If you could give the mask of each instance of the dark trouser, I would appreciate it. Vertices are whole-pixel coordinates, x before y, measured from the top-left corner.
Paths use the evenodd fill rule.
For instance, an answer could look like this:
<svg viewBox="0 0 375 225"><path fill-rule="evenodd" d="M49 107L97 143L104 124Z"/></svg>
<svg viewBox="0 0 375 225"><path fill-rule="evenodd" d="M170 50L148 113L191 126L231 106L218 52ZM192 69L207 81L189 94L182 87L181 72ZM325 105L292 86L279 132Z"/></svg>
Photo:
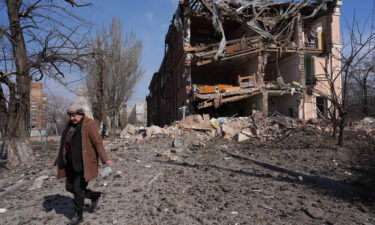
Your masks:
<svg viewBox="0 0 375 225"><path fill-rule="evenodd" d="M91 199L95 198L96 193L88 189L87 188L88 182L85 181L83 172L78 172L74 170L72 166L68 164L65 169L66 173L66 190L74 194L74 208L77 213L81 213L83 212L84 204L84 199L87 198Z"/></svg>

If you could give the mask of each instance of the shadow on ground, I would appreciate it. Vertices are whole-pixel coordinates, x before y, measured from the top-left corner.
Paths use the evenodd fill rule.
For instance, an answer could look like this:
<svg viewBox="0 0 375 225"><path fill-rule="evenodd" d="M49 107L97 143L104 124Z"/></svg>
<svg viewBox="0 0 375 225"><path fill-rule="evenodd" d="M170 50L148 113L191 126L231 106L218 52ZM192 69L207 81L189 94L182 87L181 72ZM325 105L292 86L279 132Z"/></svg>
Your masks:
<svg viewBox="0 0 375 225"><path fill-rule="evenodd" d="M367 205L372 205L375 199L375 194L367 191L342 182L335 181L330 179L318 176L312 175L297 171L295 171L277 166L264 162L257 160L241 156L226 152L226 154L237 160L246 161L260 167L283 174L290 176L288 177L275 177L267 173L255 173L242 170L227 168L214 165L208 165L192 164L185 162L168 161L163 163L174 165L194 168L198 169L207 167L223 171L226 171L243 175L248 176L262 178L271 179L282 182L294 183L296 184L308 186L312 188L317 190L322 193L333 197L342 199L348 202L359 201Z"/></svg>
<svg viewBox="0 0 375 225"><path fill-rule="evenodd" d="M354 172L355 176L349 181L354 185L368 191L372 191L375 190L375 137L367 137L369 138L364 138L359 141L358 142L356 147L353 151L351 157L353 161L348 169Z"/></svg>
<svg viewBox="0 0 375 225"><path fill-rule="evenodd" d="M73 199L70 197L65 196L58 194L54 194L56 195L52 195L44 196L43 207L45 211L47 213L53 210L58 214L61 214L70 219L73 218L74 214L73 203Z"/></svg>

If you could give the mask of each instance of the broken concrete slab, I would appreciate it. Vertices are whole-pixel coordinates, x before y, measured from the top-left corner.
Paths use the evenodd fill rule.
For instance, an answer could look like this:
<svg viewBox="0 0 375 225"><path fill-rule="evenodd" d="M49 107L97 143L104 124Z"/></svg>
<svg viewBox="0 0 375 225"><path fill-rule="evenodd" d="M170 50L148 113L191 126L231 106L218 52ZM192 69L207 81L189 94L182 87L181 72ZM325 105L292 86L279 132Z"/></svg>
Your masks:
<svg viewBox="0 0 375 225"><path fill-rule="evenodd" d="M223 133L223 137L227 139L233 139L234 135L235 137L236 132L231 126L227 124L223 124L222 126L221 124L221 129Z"/></svg>
<svg viewBox="0 0 375 225"><path fill-rule="evenodd" d="M237 140L238 142L242 142L250 139L250 137L242 133L239 133L237 136Z"/></svg>
<svg viewBox="0 0 375 225"><path fill-rule="evenodd" d="M161 134L162 136L164 133L164 131L161 127L153 125L154 126L147 127L146 130L146 135L148 136L152 136Z"/></svg>
<svg viewBox="0 0 375 225"><path fill-rule="evenodd" d="M240 134L241 133L249 137L256 136L258 136L259 135L257 131L259 130L254 129L250 128L246 128L242 130L241 130ZM254 130L254 132L252 131Z"/></svg>
<svg viewBox="0 0 375 225"><path fill-rule="evenodd" d="M313 219L320 219L324 218L324 211L323 211L320 209L312 206L308 206L308 207L302 209L302 211L306 213L307 215Z"/></svg>
<svg viewBox="0 0 375 225"><path fill-rule="evenodd" d="M35 180L33 184L28 190L32 190L39 189L43 187L44 181L45 180L49 178L50 177L46 175L42 175L44 176L41 176L35 179Z"/></svg>
<svg viewBox="0 0 375 225"><path fill-rule="evenodd" d="M133 135L137 134L138 130L135 126L131 124L127 124L125 128L121 131L120 136L120 138L123 138L128 135Z"/></svg>
<svg viewBox="0 0 375 225"><path fill-rule="evenodd" d="M183 146L183 142L181 137L175 137L172 144L172 147L179 148Z"/></svg>

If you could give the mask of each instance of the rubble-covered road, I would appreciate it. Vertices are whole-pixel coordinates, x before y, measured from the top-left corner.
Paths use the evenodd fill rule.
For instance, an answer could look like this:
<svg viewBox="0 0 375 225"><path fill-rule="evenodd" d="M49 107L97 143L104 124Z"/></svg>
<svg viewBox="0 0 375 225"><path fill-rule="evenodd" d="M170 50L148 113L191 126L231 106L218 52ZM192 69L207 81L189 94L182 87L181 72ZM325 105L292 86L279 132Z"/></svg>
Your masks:
<svg viewBox="0 0 375 225"><path fill-rule="evenodd" d="M209 139L199 138L194 134L186 134L180 138L180 147L172 147L175 138L161 136L137 140L117 139L105 142L107 150L114 163L114 173L105 179L99 178L89 184L90 188L104 192L99 209L95 214L85 213L85 224L190 224L344 224L375 224L373 205L373 176L370 159L374 157L373 148L360 148L358 144L364 141L350 140L345 148L338 148L330 137L323 137L317 130L293 130L285 135L269 142L253 138L240 143L234 141L218 138ZM52 165L56 152L50 150L45 152L37 151L38 161L28 169L20 169L13 171L0 169L0 209L0 224L66 224L73 215L73 198L64 188L64 180L55 180L54 175L55 170ZM1 194L21 180L31 180L28 184L23 186L15 193L5 197ZM43 187L30 190L34 179L46 174L48 179L44 180Z"/></svg>

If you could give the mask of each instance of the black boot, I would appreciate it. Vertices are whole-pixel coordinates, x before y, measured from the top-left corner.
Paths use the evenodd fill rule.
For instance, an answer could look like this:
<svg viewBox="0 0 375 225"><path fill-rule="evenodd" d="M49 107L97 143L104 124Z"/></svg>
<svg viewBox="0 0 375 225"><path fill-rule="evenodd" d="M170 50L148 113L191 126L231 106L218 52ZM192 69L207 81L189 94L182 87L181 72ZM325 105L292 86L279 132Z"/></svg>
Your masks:
<svg viewBox="0 0 375 225"><path fill-rule="evenodd" d="M76 214L67 225L77 225L83 222L83 213L81 212L77 212Z"/></svg>
<svg viewBox="0 0 375 225"><path fill-rule="evenodd" d="M92 197L91 200L91 204L88 210L89 213L94 213L96 208L97 208L97 207L99 200L100 196L101 198L101 192L94 192Z"/></svg>

